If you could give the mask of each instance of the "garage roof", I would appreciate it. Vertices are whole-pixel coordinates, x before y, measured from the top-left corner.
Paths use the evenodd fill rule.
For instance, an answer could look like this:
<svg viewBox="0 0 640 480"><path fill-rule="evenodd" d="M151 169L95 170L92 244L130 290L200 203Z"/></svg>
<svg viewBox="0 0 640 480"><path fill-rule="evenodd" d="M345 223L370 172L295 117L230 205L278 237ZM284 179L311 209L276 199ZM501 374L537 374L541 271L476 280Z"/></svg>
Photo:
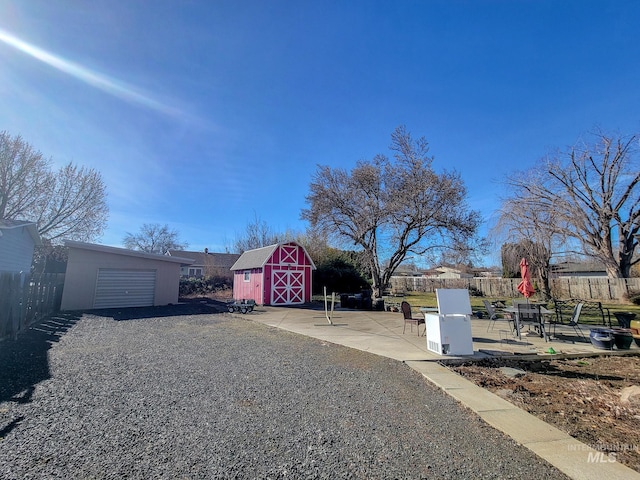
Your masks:
<svg viewBox="0 0 640 480"><path fill-rule="evenodd" d="M193 263L193 259L156 254L133 250L109 246L66 240L64 245L71 248L76 248L81 249L127 256L146 258L158 261L163 261L173 263L178 263L182 265L190 265Z"/></svg>

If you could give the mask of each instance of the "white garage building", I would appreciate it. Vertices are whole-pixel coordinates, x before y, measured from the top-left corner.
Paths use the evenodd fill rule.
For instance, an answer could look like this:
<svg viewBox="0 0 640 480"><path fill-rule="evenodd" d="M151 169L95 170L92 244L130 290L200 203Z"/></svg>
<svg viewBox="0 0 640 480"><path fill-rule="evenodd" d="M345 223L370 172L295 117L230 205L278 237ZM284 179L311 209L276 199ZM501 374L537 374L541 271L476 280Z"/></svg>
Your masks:
<svg viewBox="0 0 640 480"><path fill-rule="evenodd" d="M66 241L65 245L70 248L61 306L61 310L78 310L110 308L157 306L178 303L180 266L192 264L192 260L184 258L153 254L126 249L74 241Z"/></svg>

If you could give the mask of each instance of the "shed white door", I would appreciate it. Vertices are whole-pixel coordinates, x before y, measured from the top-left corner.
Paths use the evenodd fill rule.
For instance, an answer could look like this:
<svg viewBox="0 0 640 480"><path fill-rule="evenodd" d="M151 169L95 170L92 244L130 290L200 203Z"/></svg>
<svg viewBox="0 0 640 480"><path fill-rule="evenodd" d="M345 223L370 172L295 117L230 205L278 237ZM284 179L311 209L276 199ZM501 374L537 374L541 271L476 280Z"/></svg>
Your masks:
<svg viewBox="0 0 640 480"><path fill-rule="evenodd" d="M300 304L304 302L304 271L273 271L272 275L273 281L271 299L271 304L275 305Z"/></svg>
<svg viewBox="0 0 640 480"><path fill-rule="evenodd" d="M98 272L94 302L94 308L106 308L154 306L156 278L156 270L139 270L117 269L100 268Z"/></svg>

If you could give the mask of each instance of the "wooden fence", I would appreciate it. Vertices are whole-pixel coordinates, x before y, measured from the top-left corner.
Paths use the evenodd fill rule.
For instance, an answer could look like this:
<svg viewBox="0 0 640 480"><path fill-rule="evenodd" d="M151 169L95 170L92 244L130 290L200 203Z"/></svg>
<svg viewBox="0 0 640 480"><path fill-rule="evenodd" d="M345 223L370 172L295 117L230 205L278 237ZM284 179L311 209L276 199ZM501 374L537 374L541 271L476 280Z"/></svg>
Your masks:
<svg viewBox="0 0 640 480"><path fill-rule="evenodd" d="M14 337L20 332L42 318L59 310L61 301L65 274L42 274L34 275L17 273L3 272L0 275L0 338Z"/></svg>
<svg viewBox="0 0 640 480"><path fill-rule="evenodd" d="M567 277L551 279L551 290L554 298L565 299L576 298L585 300L608 301L620 301L628 297L629 293L640 293L640 278L617 279L611 278L599 278ZM408 292L412 291L425 292L433 292L437 288L465 288L478 291L483 296L497 298L516 298L521 295L517 289L520 279L478 277L462 279L439 279L416 277L392 277L391 285L393 292Z"/></svg>

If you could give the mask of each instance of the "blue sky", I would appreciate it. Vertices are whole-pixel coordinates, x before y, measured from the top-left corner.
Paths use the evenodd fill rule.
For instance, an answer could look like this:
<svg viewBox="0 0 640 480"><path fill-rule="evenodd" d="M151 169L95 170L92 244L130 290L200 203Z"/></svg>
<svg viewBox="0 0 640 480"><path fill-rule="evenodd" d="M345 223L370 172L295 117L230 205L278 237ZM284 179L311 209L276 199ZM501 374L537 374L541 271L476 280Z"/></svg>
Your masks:
<svg viewBox="0 0 640 480"><path fill-rule="evenodd" d="M608 0L329 1L47 0L0 0L0 129L19 134L59 165L70 162L99 169L107 185L110 213L108 228L98 242L119 247L126 232L136 232L143 223L169 224L195 250L223 251L256 215L277 231L306 229L299 217L316 164L350 168L359 160L387 152L391 133L399 124L429 141L436 170L458 169L468 188L468 202L489 221L505 191L499 182L514 171L531 167L551 150L566 149L594 127L626 134L640 132L640 2Z"/></svg>

